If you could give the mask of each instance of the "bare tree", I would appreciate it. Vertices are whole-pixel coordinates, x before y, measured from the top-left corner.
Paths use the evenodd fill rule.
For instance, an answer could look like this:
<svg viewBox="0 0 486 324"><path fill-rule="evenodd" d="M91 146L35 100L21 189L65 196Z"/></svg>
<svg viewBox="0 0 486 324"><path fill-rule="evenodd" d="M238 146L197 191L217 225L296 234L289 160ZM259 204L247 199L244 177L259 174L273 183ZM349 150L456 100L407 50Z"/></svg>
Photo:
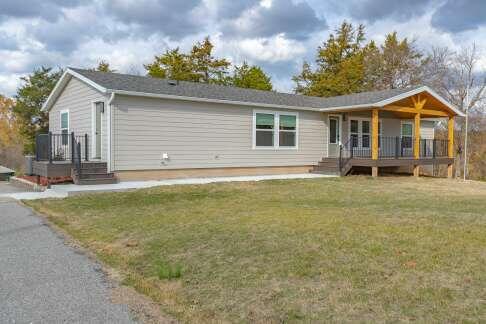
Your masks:
<svg viewBox="0 0 486 324"><path fill-rule="evenodd" d="M485 113L486 93L486 75L478 70L478 62L481 54L474 43L471 46L465 47L460 51L456 53L452 52L446 48L434 48L429 56L429 61L427 66L428 78L425 82L430 85L462 111L481 114ZM456 176L460 176L463 168L459 167L464 164L464 153L465 122L464 118L456 121L457 128L456 139L458 149L459 157L456 162Z"/></svg>

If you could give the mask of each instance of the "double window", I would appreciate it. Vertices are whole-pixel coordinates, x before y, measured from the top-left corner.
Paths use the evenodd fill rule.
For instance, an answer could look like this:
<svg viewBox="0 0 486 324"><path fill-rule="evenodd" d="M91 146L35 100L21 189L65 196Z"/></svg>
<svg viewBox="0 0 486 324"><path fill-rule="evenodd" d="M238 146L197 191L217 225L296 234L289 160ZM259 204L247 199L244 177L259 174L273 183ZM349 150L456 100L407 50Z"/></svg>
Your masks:
<svg viewBox="0 0 486 324"><path fill-rule="evenodd" d="M254 111L254 148L297 148L298 134L297 135L298 114L296 113L258 111Z"/></svg>
<svg viewBox="0 0 486 324"><path fill-rule="evenodd" d="M62 136L62 145L68 145L69 141L69 111L65 110L67 111L61 111L60 114L60 128Z"/></svg>

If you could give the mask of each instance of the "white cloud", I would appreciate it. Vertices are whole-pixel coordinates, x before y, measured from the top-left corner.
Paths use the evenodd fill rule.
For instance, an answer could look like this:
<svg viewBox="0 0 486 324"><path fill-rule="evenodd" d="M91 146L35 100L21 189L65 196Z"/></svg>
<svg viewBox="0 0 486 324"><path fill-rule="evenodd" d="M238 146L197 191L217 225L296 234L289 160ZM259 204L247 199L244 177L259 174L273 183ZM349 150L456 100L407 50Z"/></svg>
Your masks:
<svg viewBox="0 0 486 324"><path fill-rule="evenodd" d="M268 38L245 39L237 42L237 46L243 55L255 61L264 61L273 63L283 61L287 61L295 59L305 53L306 49L302 43L294 40L287 39L284 34L278 34L278 35Z"/></svg>

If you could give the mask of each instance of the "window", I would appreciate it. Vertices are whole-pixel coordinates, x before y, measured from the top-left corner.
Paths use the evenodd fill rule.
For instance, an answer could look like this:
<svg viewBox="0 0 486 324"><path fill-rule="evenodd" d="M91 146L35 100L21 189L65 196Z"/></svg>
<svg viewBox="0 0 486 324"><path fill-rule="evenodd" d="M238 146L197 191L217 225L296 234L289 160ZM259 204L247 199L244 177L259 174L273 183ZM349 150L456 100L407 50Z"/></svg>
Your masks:
<svg viewBox="0 0 486 324"><path fill-rule="evenodd" d="M274 147L275 118L273 114L257 113L256 116L256 147Z"/></svg>
<svg viewBox="0 0 486 324"><path fill-rule="evenodd" d="M359 143L359 121L357 120L351 120L350 123L350 129L352 146L353 148L358 147Z"/></svg>
<svg viewBox="0 0 486 324"><path fill-rule="evenodd" d="M279 147L296 147L296 119L297 119L295 115L288 115L281 114L279 117Z"/></svg>
<svg viewBox="0 0 486 324"><path fill-rule="evenodd" d="M265 112L254 112L254 148L297 148L297 114L291 113Z"/></svg>
<svg viewBox="0 0 486 324"><path fill-rule="evenodd" d="M329 137L330 135L329 142L331 144L338 144L340 140L339 135L340 137L339 120L339 119L335 117L330 117L329 120L329 133L330 131Z"/></svg>
<svg viewBox="0 0 486 324"><path fill-rule="evenodd" d="M62 145L68 145L69 141L69 111L61 111L60 114L60 128L62 136Z"/></svg>
<svg viewBox="0 0 486 324"><path fill-rule="evenodd" d="M363 120L362 123L362 147L365 148L369 148L370 146L370 122L366 120Z"/></svg>
<svg viewBox="0 0 486 324"><path fill-rule="evenodd" d="M413 127L412 123L402 123L401 125L401 129L402 147L405 148L412 148L413 136Z"/></svg>

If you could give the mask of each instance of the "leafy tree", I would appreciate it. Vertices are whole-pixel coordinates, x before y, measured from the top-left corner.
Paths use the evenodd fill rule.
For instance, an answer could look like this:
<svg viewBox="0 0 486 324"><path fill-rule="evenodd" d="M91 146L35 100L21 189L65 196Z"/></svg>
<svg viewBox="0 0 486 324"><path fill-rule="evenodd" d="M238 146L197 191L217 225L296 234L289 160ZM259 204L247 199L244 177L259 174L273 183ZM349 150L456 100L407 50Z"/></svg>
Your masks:
<svg viewBox="0 0 486 324"><path fill-rule="evenodd" d="M101 60L98 64L98 65L95 69L91 69L94 71L105 72L116 72L116 70L110 68L110 66L109 62L105 61L106 60Z"/></svg>
<svg viewBox="0 0 486 324"><path fill-rule="evenodd" d="M175 48L177 49L167 50L166 53L160 56L156 56L154 62L151 63L144 66L147 71L149 76L161 78L167 78L175 80L188 81L194 81L194 77L192 71L192 67L189 60L187 55L180 52L179 48Z"/></svg>
<svg viewBox="0 0 486 324"><path fill-rule="evenodd" d="M374 44L370 44L366 53L365 62L365 75L366 81L370 88L375 90L401 88L422 83L424 79L424 66L428 60L415 46L414 42L410 41L406 38L399 40L395 31L386 36L384 44L378 49Z"/></svg>
<svg viewBox="0 0 486 324"><path fill-rule="evenodd" d="M271 78L265 74L261 68L257 66L251 66L244 62L240 67L236 66L232 79L232 85L243 88L250 88L254 89L271 91L273 87L271 82Z"/></svg>
<svg viewBox="0 0 486 324"><path fill-rule="evenodd" d="M50 94L61 75L62 71L52 71L52 68L44 67L34 70L32 74L22 78L23 84L17 91L15 98L16 102L13 112L18 123L20 133L24 140L24 153L33 153L34 149L35 136L40 133L44 133L48 131L48 113L41 111L42 105Z"/></svg>
<svg viewBox="0 0 486 324"><path fill-rule="evenodd" d="M224 58L220 59L215 58L212 53L214 46L210 41L209 37L206 37L203 42L199 42L194 45L189 56L193 72L195 75L196 81L210 83L226 83L227 81L226 75L228 74L228 69L231 63Z"/></svg>
<svg viewBox="0 0 486 324"><path fill-rule="evenodd" d="M230 63L225 59L217 59L212 55L213 45L207 36L203 42L199 42L194 45L189 53L181 53L179 48L168 50L161 56L156 56L152 63L145 65L148 75L155 77L165 78L188 81L210 83L227 84L229 80L227 76Z"/></svg>
<svg viewBox="0 0 486 324"><path fill-rule="evenodd" d="M0 94L0 164L17 170L21 170L23 166L23 145L21 136L19 134L19 129L17 121L13 113L13 109L15 105L15 101Z"/></svg>
<svg viewBox="0 0 486 324"><path fill-rule="evenodd" d="M295 91L301 94L326 97L352 93L363 91L365 87L364 74L364 59L367 48L365 44L364 25L359 25L356 29L351 23L343 22L339 29L335 30L335 34L331 34L326 42L318 48L316 60L317 68L313 71L309 63L304 62L301 73L293 78L296 85Z"/></svg>

